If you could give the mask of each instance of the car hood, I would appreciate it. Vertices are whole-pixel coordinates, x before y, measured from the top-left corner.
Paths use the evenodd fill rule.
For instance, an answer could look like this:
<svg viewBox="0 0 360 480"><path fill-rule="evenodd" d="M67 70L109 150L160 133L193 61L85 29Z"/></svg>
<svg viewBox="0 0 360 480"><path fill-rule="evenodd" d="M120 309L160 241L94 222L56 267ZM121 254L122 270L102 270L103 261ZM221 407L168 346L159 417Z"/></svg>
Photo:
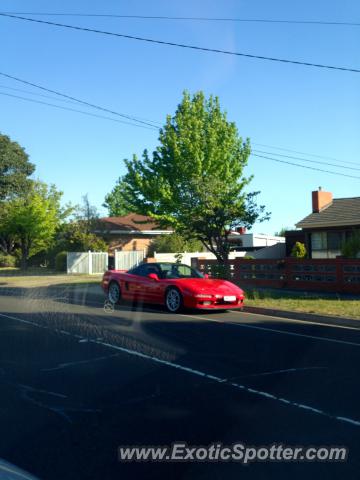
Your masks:
<svg viewBox="0 0 360 480"><path fill-rule="evenodd" d="M243 295L242 289L227 280L215 279L193 278L189 279L183 279L177 280L185 290L189 290L193 293L223 294L224 295Z"/></svg>

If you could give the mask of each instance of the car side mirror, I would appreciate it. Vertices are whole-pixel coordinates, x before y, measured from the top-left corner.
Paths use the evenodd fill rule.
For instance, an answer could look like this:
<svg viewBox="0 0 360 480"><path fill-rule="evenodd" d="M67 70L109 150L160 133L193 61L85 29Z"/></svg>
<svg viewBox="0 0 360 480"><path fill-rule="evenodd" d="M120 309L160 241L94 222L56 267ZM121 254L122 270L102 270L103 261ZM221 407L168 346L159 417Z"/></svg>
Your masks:
<svg viewBox="0 0 360 480"><path fill-rule="evenodd" d="M147 275L148 278L155 281L159 281L159 278L157 274L155 273L151 273Z"/></svg>
<svg viewBox="0 0 360 480"><path fill-rule="evenodd" d="M205 273L204 276L205 279L208 279L209 278L209 274Z"/></svg>

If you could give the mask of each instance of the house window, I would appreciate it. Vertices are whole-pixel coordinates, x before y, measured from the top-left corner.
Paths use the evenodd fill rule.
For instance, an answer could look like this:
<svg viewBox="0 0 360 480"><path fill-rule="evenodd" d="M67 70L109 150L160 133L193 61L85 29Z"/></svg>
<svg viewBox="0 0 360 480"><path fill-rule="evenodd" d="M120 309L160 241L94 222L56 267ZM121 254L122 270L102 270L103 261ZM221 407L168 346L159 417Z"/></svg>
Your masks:
<svg viewBox="0 0 360 480"><path fill-rule="evenodd" d="M328 232L327 237L327 246L329 250L340 250L342 245L342 233L340 232Z"/></svg>
<svg viewBox="0 0 360 480"><path fill-rule="evenodd" d="M317 232L311 234L311 238L312 250L326 250L327 248L327 237L326 232Z"/></svg>

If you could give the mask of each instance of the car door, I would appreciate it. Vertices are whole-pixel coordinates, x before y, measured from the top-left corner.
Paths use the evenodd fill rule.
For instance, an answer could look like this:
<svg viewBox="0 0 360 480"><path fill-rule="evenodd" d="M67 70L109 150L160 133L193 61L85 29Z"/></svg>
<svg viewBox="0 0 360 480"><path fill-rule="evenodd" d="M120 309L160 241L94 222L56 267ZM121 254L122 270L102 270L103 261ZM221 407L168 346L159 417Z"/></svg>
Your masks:
<svg viewBox="0 0 360 480"><path fill-rule="evenodd" d="M161 278L161 271L158 266L153 265L149 264L147 267L147 271L146 276L143 280L143 289L145 293L146 297L144 297L144 301L147 301L151 303L162 303L164 286L163 281ZM148 277L149 273L154 273L159 276L157 281Z"/></svg>
<svg viewBox="0 0 360 480"><path fill-rule="evenodd" d="M145 264L139 266L130 273L125 284L125 287L129 300L139 300L144 298L144 278L147 274L147 265Z"/></svg>
<svg viewBox="0 0 360 480"><path fill-rule="evenodd" d="M128 280L125 284L125 288L127 296L129 300L148 302L156 302L156 299L159 298L159 282L152 279L148 278L148 273L159 273L159 269L153 265L149 264L143 264L134 269L128 277Z"/></svg>

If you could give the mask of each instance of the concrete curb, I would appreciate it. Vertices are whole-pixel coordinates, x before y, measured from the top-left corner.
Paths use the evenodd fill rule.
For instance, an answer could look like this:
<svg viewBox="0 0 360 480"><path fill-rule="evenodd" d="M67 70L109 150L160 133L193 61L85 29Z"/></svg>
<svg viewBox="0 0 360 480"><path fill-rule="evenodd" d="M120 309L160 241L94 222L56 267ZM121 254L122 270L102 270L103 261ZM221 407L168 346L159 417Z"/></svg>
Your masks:
<svg viewBox="0 0 360 480"><path fill-rule="evenodd" d="M264 308L260 307L252 307L244 306L244 312L264 315L271 316L293 320L300 320L306 322L313 322L333 325L338 326L344 326L348 327L357 328L360 330L360 320L344 317L334 317L330 316L307 313Z"/></svg>

